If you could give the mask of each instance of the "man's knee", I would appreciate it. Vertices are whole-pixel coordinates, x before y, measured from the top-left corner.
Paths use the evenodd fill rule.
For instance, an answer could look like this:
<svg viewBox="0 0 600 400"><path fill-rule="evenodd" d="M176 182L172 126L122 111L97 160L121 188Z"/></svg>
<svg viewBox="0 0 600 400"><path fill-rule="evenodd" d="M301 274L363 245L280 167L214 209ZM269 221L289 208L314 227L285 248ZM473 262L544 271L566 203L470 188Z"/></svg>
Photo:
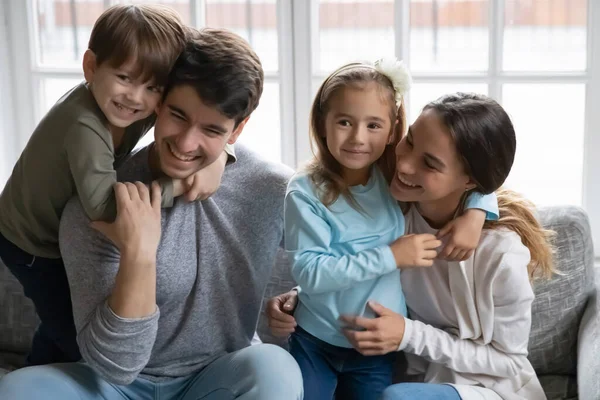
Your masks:
<svg viewBox="0 0 600 400"><path fill-rule="evenodd" d="M23 400L32 400L50 398L59 398L58 396L65 394L66 386L53 372L49 366L37 366L25 368L9 373L0 379L0 399Z"/></svg>
<svg viewBox="0 0 600 400"><path fill-rule="evenodd" d="M303 385L301 372L294 358L286 351L280 347L270 344L261 344L247 348L249 365L252 374L256 381L255 387L257 387L262 394L261 399L269 400L272 399L302 399L303 395Z"/></svg>

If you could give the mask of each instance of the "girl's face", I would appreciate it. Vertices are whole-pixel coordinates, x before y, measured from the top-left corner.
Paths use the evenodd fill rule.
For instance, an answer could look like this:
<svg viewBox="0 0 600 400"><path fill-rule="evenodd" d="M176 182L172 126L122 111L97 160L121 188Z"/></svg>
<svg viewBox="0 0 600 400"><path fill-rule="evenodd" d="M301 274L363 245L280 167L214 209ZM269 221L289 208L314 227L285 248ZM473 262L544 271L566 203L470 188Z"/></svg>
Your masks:
<svg viewBox="0 0 600 400"><path fill-rule="evenodd" d="M440 201L449 202L458 202L466 190L470 190L476 186L465 172L464 165L458 153L450 133L438 116L432 109L423 111L416 121L410 127L408 133L401 141L396 148L396 173L390 186L391 194L399 201L428 203Z"/></svg>
<svg viewBox="0 0 600 400"><path fill-rule="evenodd" d="M390 138L394 122L390 118L390 106L385 100L378 83L370 81L361 88L348 87L337 90L328 101L328 110L325 121L326 141L327 147L331 154L342 167L342 175L349 185L367 184L371 165L381 157Z"/></svg>

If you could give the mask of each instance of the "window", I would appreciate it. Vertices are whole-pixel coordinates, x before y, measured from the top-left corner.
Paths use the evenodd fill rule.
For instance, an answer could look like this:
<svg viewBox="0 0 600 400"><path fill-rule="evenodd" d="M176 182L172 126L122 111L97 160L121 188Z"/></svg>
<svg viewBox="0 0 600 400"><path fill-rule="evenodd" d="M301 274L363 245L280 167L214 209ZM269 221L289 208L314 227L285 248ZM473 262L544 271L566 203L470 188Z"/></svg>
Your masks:
<svg viewBox="0 0 600 400"><path fill-rule="evenodd" d="M308 115L314 93L326 75L345 62L395 56L405 61L413 74L415 84L407 99L410 121L414 120L424 105L444 93L460 90L488 94L503 104L513 119L518 137L518 148L514 167L505 185L522 193L540 205L571 204L585 207L591 219L598 252L600 247L600 175L593 171L600 171L600 114L596 109L600 103L600 4L593 0L193 0L164 0L160 2L178 10L185 22L196 27L208 25L230 28L248 39L263 61L266 77L264 96L240 140L273 160L279 160L296 167L309 158ZM0 83L12 91L13 128L18 132L15 147L20 150L41 116L61 94L82 78L80 63L93 22L106 7L121 0L10 0L0 5L6 21L9 46L7 66L10 78Z"/></svg>
<svg viewBox="0 0 600 400"><path fill-rule="evenodd" d="M247 125L240 141L246 144L266 157L275 161L282 161L280 130L277 16L275 0L252 1L242 0L235 1L219 0L196 1L184 0L143 1L73 0L31 0L31 4L33 33L34 32L32 68L34 72L36 105L36 123L61 95L82 80L81 63L94 22L108 6L119 3L156 3L168 5L178 11L185 23L198 27L204 26L223 27L233 30L249 41L261 59L265 73L265 82L264 93L259 106ZM154 139L151 132L142 141L140 145L148 144Z"/></svg>

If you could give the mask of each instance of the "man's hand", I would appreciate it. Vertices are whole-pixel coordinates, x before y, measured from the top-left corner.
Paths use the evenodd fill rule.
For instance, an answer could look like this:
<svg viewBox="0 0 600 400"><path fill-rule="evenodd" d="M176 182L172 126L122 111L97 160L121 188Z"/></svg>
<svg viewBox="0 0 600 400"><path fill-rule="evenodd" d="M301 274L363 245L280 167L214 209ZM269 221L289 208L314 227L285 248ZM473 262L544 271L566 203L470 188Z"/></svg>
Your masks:
<svg viewBox="0 0 600 400"><path fill-rule="evenodd" d="M222 177L224 172L228 157L227 153L223 152L218 159L211 164L191 175L184 180L184 196L187 201L205 200L216 192L220 186Z"/></svg>
<svg viewBox="0 0 600 400"><path fill-rule="evenodd" d="M478 209L468 209L460 216L451 221L438 232L437 237L440 239L448 235L449 239L437 258L439 258L451 261L463 261L471 257L479 242L485 221L486 214L485 211Z"/></svg>
<svg viewBox="0 0 600 400"><path fill-rule="evenodd" d="M436 239L435 235L427 234L410 234L402 236L394 241L390 246L398 268L411 267L429 267L433 265L433 260L437 255L436 249L441 245L441 241Z"/></svg>
<svg viewBox="0 0 600 400"><path fill-rule="evenodd" d="M101 221L94 221L91 225L114 243L121 253L128 253L155 259L157 250L161 235L161 212L160 207L161 197L160 186L154 181L151 186L152 194L142 182L128 183L116 183L114 186L117 210L117 217L113 223L108 223Z"/></svg>
<svg viewBox="0 0 600 400"><path fill-rule="evenodd" d="M369 305L379 317L372 319L355 316L343 316L339 318L348 325L348 328L343 329L343 333L357 351L365 356L382 355L392 352L397 351L404 337L405 325L405 320L403 316L388 309L379 304L369 301Z"/></svg>
<svg viewBox="0 0 600 400"><path fill-rule="evenodd" d="M269 326L272 334L278 337L285 337L294 332L297 324L292 314L297 304L298 294L296 290L292 290L288 292L274 297L269 300L266 306L266 313L268 317Z"/></svg>

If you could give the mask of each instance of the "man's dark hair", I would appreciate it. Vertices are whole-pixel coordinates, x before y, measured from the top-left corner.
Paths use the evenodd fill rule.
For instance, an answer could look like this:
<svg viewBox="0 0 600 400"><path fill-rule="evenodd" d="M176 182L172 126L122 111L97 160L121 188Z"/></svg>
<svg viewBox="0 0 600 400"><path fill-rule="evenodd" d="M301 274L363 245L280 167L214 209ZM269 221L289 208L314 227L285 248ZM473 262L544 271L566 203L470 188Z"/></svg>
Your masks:
<svg viewBox="0 0 600 400"><path fill-rule="evenodd" d="M247 41L240 36L226 29L206 28L199 30L190 28L186 45L172 69L164 95L177 86L186 85L192 86L205 104L216 107L223 115L235 120L236 126L253 112L258 105L263 90L264 74L260 60Z"/></svg>

